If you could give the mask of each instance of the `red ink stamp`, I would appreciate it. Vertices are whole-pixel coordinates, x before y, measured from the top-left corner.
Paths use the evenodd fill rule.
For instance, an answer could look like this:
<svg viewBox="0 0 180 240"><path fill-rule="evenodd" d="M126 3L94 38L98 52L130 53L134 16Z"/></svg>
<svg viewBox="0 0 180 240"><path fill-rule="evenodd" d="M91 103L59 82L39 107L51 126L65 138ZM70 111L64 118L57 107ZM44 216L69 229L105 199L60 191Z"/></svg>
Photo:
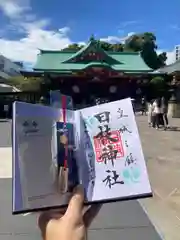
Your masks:
<svg viewBox="0 0 180 240"><path fill-rule="evenodd" d="M103 153L103 150L106 146L111 145L113 150L113 151L117 151L117 154L116 159L124 157L124 152L122 140L121 136L118 130L117 130L109 132L111 133L111 138L117 140L114 142L107 138L103 139L103 143L102 144L102 139L100 138L95 137L93 138L94 142L95 151L96 159L97 162L102 162L104 161L102 157L101 157Z"/></svg>

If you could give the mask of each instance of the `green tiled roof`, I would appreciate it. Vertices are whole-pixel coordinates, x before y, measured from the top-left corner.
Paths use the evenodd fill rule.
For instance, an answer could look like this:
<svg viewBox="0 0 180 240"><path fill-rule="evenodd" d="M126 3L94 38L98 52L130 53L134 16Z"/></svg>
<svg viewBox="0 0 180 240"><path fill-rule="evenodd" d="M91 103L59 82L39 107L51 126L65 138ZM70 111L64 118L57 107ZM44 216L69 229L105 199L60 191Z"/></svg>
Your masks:
<svg viewBox="0 0 180 240"><path fill-rule="evenodd" d="M113 69L117 71L130 72L150 72L153 70L147 66L141 57L139 53L114 52L106 52L98 45L94 47L97 52L103 53L104 60L102 63L101 61L97 62L97 61L85 63L76 61L77 62L72 62L77 56L81 56L82 52L85 55L89 48L94 46L92 42L91 42L77 52L69 52L49 50L41 50L37 57L37 61L34 67L34 70L41 71L53 71L57 72L70 71L76 71L85 69L89 67L98 66L109 68Z"/></svg>
<svg viewBox="0 0 180 240"><path fill-rule="evenodd" d="M83 54L84 55L90 51L90 50L94 52L97 52L103 55L105 61L107 61L109 63L114 64L118 64L119 62L119 61L113 58L104 51L100 46L100 45L99 41L91 40L90 42L77 52L71 55L68 59L63 62L64 63L68 63L73 62L71 61L75 59L79 56L80 58Z"/></svg>

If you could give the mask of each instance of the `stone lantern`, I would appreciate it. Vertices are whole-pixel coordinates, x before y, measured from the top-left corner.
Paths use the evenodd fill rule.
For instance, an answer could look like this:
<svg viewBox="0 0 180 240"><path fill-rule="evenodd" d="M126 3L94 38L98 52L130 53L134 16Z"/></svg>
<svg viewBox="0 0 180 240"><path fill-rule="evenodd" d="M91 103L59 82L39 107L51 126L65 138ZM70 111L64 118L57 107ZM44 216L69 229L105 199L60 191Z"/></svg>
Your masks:
<svg viewBox="0 0 180 240"><path fill-rule="evenodd" d="M180 118L180 104L178 104L177 98L175 92L173 92L171 97L168 103L168 115L172 117L173 118Z"/></svg>

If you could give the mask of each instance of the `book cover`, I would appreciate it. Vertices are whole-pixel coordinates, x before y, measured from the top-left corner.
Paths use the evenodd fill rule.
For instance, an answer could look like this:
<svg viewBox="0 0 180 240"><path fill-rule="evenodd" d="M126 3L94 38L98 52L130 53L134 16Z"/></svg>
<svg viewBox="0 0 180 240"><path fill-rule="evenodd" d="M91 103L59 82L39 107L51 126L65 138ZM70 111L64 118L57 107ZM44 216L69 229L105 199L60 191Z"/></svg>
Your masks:
<svg viewBox="0 0 180 240"><path fill-rule="evenodd" d="M58 134L57 122L59 119L61 114L59 110L54 108L20 102L15 102L13 105L13 172L13 213L28 212L34 209L48 208L48 207L67 204L70 194L68 191L57 191L57 181L56 170L58 166L57 138ZM72 137L70 137L72 130L71 124L68 122L67 131L71 130L67 135L71 142Z"/></svg>
<svg viewBox="0 0 180 240"><path fill-rule="evenodd" d="M13 214L35 211L49 208L60 207L67 205L73 189L79 182L84 186L86 198L86 204L90 204L94 202L105 202L126 200L152 196L152 193L137 127L133 110L130 98L121 100L75 111L71 110L72 120L67 122L67 112L61 103L61 109L57 108L16 102L13 107Z"/></svg>

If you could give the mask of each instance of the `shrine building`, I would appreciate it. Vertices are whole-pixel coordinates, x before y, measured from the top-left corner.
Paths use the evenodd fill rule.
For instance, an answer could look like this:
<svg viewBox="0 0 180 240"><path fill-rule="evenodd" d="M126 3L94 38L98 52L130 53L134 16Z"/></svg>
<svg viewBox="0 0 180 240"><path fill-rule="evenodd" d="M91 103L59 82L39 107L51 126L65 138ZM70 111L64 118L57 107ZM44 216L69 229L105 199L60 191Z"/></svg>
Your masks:
<svg viewBox="0 0 180 240"><path fill-rule="evenodd" d="M139 53L129 52L114 52L104 51L101 47L101 43L93 38L91 38L87 45L78 51L63 50L41 50L37 57L37 60L33 68L33 72L27 72L23 71L22 74L27 77L34 76L43 76L48 86L48 90L53 90L58 89L64 94L71 95L75 103L79 105L83 101L87 103L87 104L91 102L93 98L107 99L111 101L127 97L136 98L145 95L148 90L147 84L152 78L153 76L161 73L156 73L150 68L146 64Z"/></svg>

